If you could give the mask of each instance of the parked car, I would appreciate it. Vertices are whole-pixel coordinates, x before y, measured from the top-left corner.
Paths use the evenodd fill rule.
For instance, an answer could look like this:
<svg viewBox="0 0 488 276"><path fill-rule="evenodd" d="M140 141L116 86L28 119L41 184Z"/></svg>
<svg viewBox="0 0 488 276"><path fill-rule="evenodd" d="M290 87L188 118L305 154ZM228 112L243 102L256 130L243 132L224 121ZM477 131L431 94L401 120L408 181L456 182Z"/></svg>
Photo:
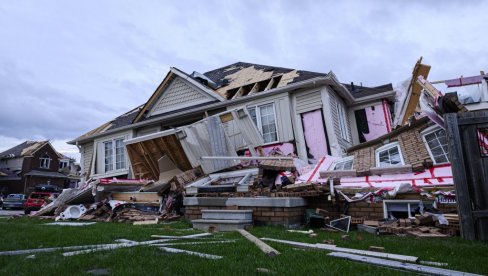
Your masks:
<svg viewBox="0 0 488 276"><path fill-rule="evenodd" d="M25 201L26 201L25 195L23 194L9 194L3 201L2 209L22 209Z"/></svg>
<svg viewBox="0 0 488 276"><path fill-rule="evenodd" d="M43 205L45 204L48 199L54 200L59 194L60 193L50 192L32 192L29 196L27 200L24 204L24 213L29 215L31 211L35 211L40 210Z"/></svg>

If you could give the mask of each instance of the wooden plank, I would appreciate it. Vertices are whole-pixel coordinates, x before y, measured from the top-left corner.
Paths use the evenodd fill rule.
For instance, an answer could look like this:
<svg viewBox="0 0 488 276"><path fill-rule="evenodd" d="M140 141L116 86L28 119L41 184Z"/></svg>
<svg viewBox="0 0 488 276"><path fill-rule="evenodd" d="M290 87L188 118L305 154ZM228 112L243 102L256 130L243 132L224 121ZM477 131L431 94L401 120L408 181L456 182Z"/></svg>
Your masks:
<svg viewBox="0 0 488 276"><path fill-rule="evenodd" d="M111 198L114 200L124 201L131 202L159 202L160 198L157 192L115 192L111 194Z"/></svg>
<svg viewBox="0 0 488 276"><path fill-rule="evenodd" d="M253 243L263 252L267 255L267 256L272 257L276 256L280 254L279 252L256 237L247 231L243 229L238 229L237 231L243 236L247 239Z"/></svg>
<svg viewBox="0 0 488 276"><path fill-rule="evenodd" d="M402 126L408 122L408 118L413 115L418 104L422 88L417 82L418 76L423 76L426 80L429 73L431 67L428 65L421 64L421 58L415 66L412 75L412 79L409 88L409 92L411 93L407 99L408 99L407 105L402 119L401 124Z"/></svg>
<svg viewBox="0 0 488 276"><path fill-rule="evenodd" d="M472 213L471 204L466 173L464 165L465 163L462 148L462 143L460 135L459 128L457 123L458 115L454 113L444 114L444 119L446 127L446 133L448 141L449 156L452 167L453 179L455 184L458 212L460 219L461 231L461 235L464 239L471 240L476 240L476 235L474 225L474 219Z"/></svg>
<svg viewBox="0 0 488 276"><path fill-rule="evenodd" d="M396 269L415 272L415 273L419 273L433 275L455 275L453 276L479 275L464 272L445 269L415 264L406 263L397 261L387 260L379 258L370 257L340 252L333 252L326 255L330 256L365 263L380 266Z"/></svg>
<svg viewBox="0 0 488 276"><path fill-rule="evenodd" d="M151 238L164 239L196 239L209 236L213 235L210 233L199 233L201 234L196 234L184 236L176 236L158 235L151 235Z"/></svg>
<svg viewBox="0 0 488 276"><path fill-rule="evenodd" d="M347 248L336 247L335 245L319 244L310 244L306 243L275 239L267 238L261 238L261 240L273 241L275 242L287 244L300 248L315 249L327 250L331 251L340 252L350 253L363 255L383 258L395 260L405 262L405 261L410 262L414 262L414 263L418 261L418 257L412 256L395 254L369 251L365 250L359 250Z"/></svg>
<svg viewBox="0 0 488 276"><path fill-rule="evenodd" d="M223 257L221 256L203 253L186 250L172 248L166 247L161 247L158 249L171 253L183 253L188 255L192 255L204 258L211 259L222 259Z"/></svg>

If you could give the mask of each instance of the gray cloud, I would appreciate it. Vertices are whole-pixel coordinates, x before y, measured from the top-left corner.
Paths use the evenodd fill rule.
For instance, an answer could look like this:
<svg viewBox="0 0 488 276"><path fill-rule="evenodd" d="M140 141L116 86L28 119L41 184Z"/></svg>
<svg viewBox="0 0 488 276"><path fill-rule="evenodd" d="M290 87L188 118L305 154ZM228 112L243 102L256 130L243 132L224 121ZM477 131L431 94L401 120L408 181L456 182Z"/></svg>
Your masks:
<svg viewBox="0 0 488 276"><path fill-rule="evenodd" d="M41 137L59 140L69 140L82 134L146 101L166 74L171 65L188 72L196 71L203 72L238 61L245 61L322 72L334 71L341 81L377 85L390 82L397 83L409 76L416 60L421 56L432 66L430 79L442 79L477 73L486 68L488 38L482 34L488 2L484 1L325 1L132 1L74 1L1 1L0 6L0 97L0 136L22 139Z"/></svg>

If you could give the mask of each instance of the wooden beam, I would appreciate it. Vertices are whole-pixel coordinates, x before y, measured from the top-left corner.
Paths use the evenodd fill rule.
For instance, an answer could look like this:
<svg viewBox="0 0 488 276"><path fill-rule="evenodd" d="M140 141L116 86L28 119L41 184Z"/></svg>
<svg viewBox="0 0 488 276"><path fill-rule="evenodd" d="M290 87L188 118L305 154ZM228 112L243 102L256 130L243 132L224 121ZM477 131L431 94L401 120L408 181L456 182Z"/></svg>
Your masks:
<svg viewBox="0 0 488 276"><path fill-rule="evenodd" d="M259 239L247 231L243 229L237 229L238 232L247 239L253 243L263 252L264 252L267 256L272 257L279 255L280 253L276 250Z"/></svg>
<svg viewBox="0 0 488 276"><path fill-rule="evenodd" d="M223 257L221 256L203 253L186 250L172 248L166 247L159 247L160 250L171 253L182 253L187 254L209 259L222 259Z"/></svg>
<svg viewBox="0 0 488 276"><path fill-rule="evenodd" d="M333 245L321 244L313 244L298 242L283 240L274 239L268 238L261 238L261 240L273 241L275 242L287 244L300 248L313 249L327 250L331 251L358 254L367 256L371 256L389 259L396 260L404 262L414 262L414 263L418 261L418 257L412 256L395 254L380 252L375 252L371 251L337 247L337 246Z"/></svg>
<svg viewBox="0 0 488 276"><path fill-rule="evenodd" d="M413 115L418 104L422 88L417 82L418 76L423 76L426 80L429 73L431 66L427 65L421 64L421 58L416 64L413 71L412 75L412 79L407 92L408 94L406 100L408 101L402 118L401 125L403 125L407 123L409 117Z"/></svg>
<svg viewBox="0 0 488 276"><path fill-rule="evenodd" d="M454 185L456 192L456 199L461 228L461 235L464 239L471 240L476 240L475 223L472 212L471 203L468 186L467 177L464 164L465 164L463 154L461 138L457 121L458 117L457 113L449 113L444 115L444 120L446 128L446 133L448 142L449 158L452 165L452 170Z"/></svg>
<svg viewBox="0 0 488 276"><path fill-rule="evenodd" d="M146 153L144 149L144 148L141 143L137 143L137 144L139 147L140 148L142 157L143 157L148 169L149 169L151 173L153 178L156 179L157 179L159 175L157 172L159 171L154 167L153 167L151 163L150 158Z"/></svg>

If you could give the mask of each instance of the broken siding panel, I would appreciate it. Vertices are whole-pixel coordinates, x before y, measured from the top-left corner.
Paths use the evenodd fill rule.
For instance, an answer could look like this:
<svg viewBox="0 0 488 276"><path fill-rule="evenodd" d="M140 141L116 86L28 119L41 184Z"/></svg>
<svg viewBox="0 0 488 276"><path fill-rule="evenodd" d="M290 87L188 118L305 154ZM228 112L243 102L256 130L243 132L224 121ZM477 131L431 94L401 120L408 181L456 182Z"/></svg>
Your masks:
<svg viewBox="0 0 488 276"><path fill-rule="evenodd" d="M351 122L349 118L347 111L346 113L346 108L342 100L333 92L329 92L330 110L332 116L334 127L334 131L336 135L338 144L344 153L348 147L352 146L351 127ZM340 121L345 120L347 129L341 129ZM345 135L347 135L347 139L342 138ZM341 106L343 110L341 112Z"/></svg>
<svg viewBox="0 0 488 276"><path fill-rule="evenodd" d="M274 103L274 108L275 114L278 139L279 140L274 143L287 142L294 140L292 121L291 116L290 101L287 94L285 95L276 95L254 101L252 101L245 103L245 107L248 108ZM228 106L227 110L238 109L244 107L241 105L236 105L232 106Z"/></svg>
<svg viewBox="0 0 488 276"><path fill-rule="evenodd" d="M149 116L160 114L185 108L192 106L214 101L210 96L206 95L199 91L194 87L178 77L174 80L171 83L162 94L154 106L149 112Z"/></svg>
<svg viewBox="0 0 488 276"><path fill-rule="evenodd" d="M292 123L291 114L290 101L288 97L283 97L275 100L275 107L277 123L278 131L278 142L284 142L293 141L294 139Z"/></svg>
<svg viewBox="0 0 488 276"><path fill-rule="evenodd" d="M94 154L93 147L93 143L89 143L87 144L81 145L81 161L82 167L81 174L85 174L86 176L90 176L91 168L91 164L93 157L93 152Z"/></svg>

